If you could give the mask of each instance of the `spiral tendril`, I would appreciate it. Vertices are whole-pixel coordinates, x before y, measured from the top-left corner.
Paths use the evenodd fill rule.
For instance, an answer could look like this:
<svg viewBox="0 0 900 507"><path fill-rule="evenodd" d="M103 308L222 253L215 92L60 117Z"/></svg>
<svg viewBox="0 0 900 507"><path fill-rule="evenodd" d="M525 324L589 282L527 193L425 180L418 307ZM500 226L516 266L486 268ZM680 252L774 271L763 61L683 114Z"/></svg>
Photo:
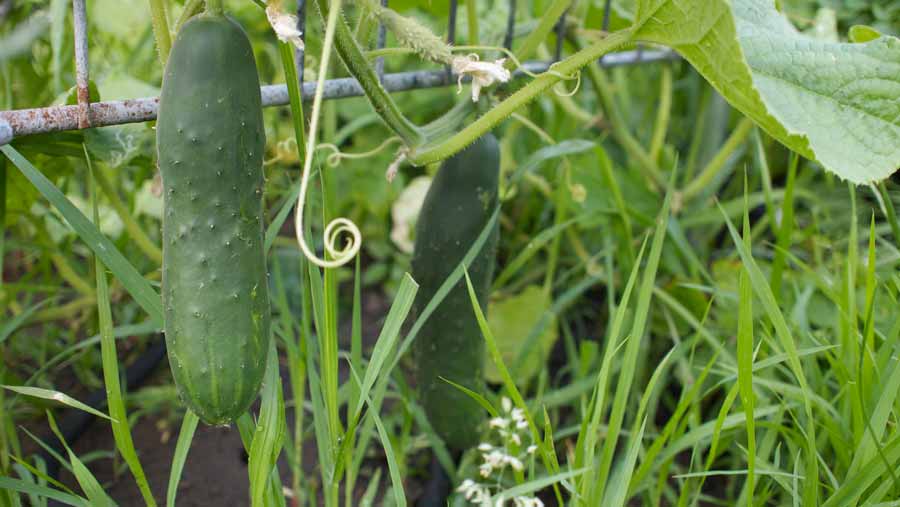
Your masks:
<svg viewBox="0 0 900 507"><path fill-rule="evenodd" d="M317 149L322 150L331 150L326 159L326 163L331 167L336 167L344 159L365 159L376 155L392 144L399 142L402 143L402 139L397 136L392 136L384 141L378 146L370 150L358 153L342 152L336 145L329 143L322 143L318 145Z"/></svg>
<svg viewBox="0 0 900 507"><path fill-rule="evenodd" d="M328 16L311 116L300 189L295 210L295 233L298 244L305 257L311 262L322 268L334 268L342 266L354 258L360 250L362 240L359 228L349 219L342 217L335 218L325 226L323 234L324 250L328 259L319 258L306 242L303 223L305 202L310 173L316 145L316 138L323 97L324 83L329 63L339 10L340 0L331 0L332 5ZM350 236L340 249L337 244L341 236L345 234Z"/></svg>

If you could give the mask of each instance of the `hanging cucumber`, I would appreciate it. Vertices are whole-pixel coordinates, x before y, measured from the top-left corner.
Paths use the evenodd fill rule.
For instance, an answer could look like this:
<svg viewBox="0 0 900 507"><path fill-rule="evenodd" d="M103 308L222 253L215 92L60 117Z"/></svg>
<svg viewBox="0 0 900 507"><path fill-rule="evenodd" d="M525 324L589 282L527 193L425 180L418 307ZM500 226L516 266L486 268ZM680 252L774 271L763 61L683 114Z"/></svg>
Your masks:
<svg viewBox="0 0 900 507"><path fill-rule="evenodd" d="M499 147L495 137L489 132L466 149L443 162L434 179L424 201L416 226L416 236L412 266L413 278L421 285L414 306L418 314L422 311L451 272L456 268L488 222L497 204L499 169ZM443 380L447 379L476 392L483 391L484 342L472 308L465 280L461 279L451 290L422 327L414 343L417 381L421 402L432 426L450 448L463 450L478 444L478 426L483 416L483 409L465 393ZM483 311L486 307L494 266L499 232L496 225L468 269L470 276Z"/></svg>
<svg viewBox="0 0 900 507"><path fill-rule="evenodd" d="M270 317L262 221L263 156L265 141L258 74L250 42L240 26L224 15L206 13L186 22L175 40L165 69L157 126L158 160L164 187L163 252L162 280L166 339L170 364L180 397L192 411L208 424L227 424L246 411L257 396L265 368L268 346Z"/></svg>

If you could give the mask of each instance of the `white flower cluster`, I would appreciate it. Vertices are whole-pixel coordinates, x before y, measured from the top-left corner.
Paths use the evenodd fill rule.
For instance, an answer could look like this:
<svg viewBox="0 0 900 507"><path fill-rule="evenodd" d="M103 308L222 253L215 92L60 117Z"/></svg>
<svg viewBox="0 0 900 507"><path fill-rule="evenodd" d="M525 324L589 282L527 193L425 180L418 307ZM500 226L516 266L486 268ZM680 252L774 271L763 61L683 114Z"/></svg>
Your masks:
<svg viewBox="0 0 900 507"><path fill-rule="evenodd" d="M505 397L501 401L503 415L493 418L489 422L489 427L499 438L500 442L495 445L485 442L478 446L483 462L479 467L479 473L483 479L487 479L496 474L498 478L495 486L481 483L466 478L457 489L470 502L481 507L504 507L506 500L502 495L495 499L491 492L493 488L499 489L501 484L500 477L508 467L517 472L525 470L523 460L537 451L537 445L530 445L522 452L522 435L527 434L528 424L522 409L513 407L511 400ZM545 507L538 497L517 496L512 499L512 507Z"/></svg>

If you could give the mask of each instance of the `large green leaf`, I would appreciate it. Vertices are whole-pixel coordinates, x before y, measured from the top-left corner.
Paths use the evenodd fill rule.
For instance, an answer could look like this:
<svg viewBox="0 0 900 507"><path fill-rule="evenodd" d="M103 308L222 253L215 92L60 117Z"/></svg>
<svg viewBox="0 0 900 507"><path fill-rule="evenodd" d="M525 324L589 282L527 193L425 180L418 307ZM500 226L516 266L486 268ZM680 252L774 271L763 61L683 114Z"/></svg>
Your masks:
<svg viewBox="0 0 900 507"><path fill-rule="evenodd" d="M731 104L756 122L771 135L805 157L819 161L826 169L856 184L874 182L890 176L900 165L900 40L887 35L863 44L839 43L810 38L800 33L775 8L771 0L640 0L636 35L639 39L671 46L684 56Z"/></svg>

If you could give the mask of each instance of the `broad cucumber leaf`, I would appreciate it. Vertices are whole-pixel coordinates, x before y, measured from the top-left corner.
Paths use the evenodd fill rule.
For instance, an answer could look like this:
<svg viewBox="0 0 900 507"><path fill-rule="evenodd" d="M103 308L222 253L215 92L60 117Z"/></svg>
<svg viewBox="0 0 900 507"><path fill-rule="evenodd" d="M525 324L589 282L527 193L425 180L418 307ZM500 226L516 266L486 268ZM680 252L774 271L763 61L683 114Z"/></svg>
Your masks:
<svg viewBox="0 0 900 507"><path fill-rule="evenodd" d="M887 178L900 166L900 38L883 36L865 43L840 43L811 38L798 32L784 16L776 11L772 0L639 0L635 35L638 39L670 46L679 52L736 108L752 119L772 136L804 157L816 160L828 170L856 184L871 183Z"/></svg>

